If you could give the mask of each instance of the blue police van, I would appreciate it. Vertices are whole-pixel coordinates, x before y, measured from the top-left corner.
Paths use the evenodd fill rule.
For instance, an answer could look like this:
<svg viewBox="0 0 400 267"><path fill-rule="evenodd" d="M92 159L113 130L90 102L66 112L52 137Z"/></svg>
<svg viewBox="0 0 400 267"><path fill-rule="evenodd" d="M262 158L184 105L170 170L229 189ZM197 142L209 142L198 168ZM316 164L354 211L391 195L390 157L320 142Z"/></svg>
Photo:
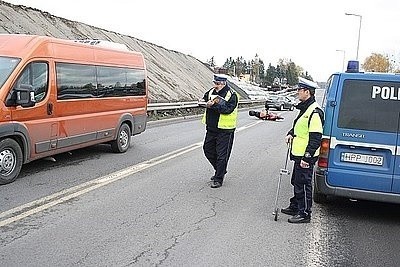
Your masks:
<svg viewBox="0 0 400 267"><path fill-rule="evenodd" d="M315 202L320 203L326 201L328 196L336 196L354 199L361 199L385 202L400 203L400 74L364 73L358 72L358 62L351 61L348 65L348 70L344 73L335 73L329 78L322 105L325 112L325 121L319 159L314 174L313 198Z"/></svg>

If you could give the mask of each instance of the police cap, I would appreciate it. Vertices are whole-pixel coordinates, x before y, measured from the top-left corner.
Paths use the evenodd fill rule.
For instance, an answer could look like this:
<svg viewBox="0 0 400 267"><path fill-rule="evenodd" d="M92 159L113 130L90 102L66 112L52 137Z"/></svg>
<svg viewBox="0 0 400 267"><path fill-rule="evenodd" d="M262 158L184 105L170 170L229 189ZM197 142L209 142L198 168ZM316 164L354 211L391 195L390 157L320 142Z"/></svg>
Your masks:
<svg viewBox="0 0 400 267"><path fill-rule="evenodd" d="M298 88L299 89L307 89L305 90L315 91L315 89L319 86L314 82L301 77L299 77Z"/></svg>
<svg viewBox="0 0 400 267"><path fill-rule="evenodd" d="M222 74L214 74L214 78L213 81L216 82L226 82L227 80L227 76Z"/></svg>

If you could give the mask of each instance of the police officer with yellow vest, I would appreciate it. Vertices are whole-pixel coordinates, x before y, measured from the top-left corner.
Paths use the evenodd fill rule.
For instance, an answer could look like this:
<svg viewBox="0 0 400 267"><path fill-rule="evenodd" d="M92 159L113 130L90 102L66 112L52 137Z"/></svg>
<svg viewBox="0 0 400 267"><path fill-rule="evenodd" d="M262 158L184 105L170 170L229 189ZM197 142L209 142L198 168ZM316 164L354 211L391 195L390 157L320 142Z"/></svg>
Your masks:
<svg viewBox="0 0 400 267"><path fill-rule="evenodd" d="M203 99L206 107L202 121L206 126L206 134L203 147L204 153L206 157L213 167L215 171L214 175L211 178L211 188L218 188L222 186L227 169L228 160L231 152L237 120L238 104L238 94L227 85L227 76L223 75L214 75L213 86L210 90L205 93Z"/></svg>
<svg viewBox="0 0 400 267"><path fill-rule="evenodd" d="M320 144L322 136L324 117L323 111L317 103L315 99L315 94L316 84L301 77L298 85L298 98L301 102L295 107L301 111L293 123L293 128L289 131L285 139L286 143L291 144L291 150L290 159L294 161L294 165L291 179L291 183L294 187L294 195L290 200L290 206L281 210L281 212L293 216L287 220L291 223L309 223L311 218L312 194L312 178L314 165L318 159Z"/></svg>

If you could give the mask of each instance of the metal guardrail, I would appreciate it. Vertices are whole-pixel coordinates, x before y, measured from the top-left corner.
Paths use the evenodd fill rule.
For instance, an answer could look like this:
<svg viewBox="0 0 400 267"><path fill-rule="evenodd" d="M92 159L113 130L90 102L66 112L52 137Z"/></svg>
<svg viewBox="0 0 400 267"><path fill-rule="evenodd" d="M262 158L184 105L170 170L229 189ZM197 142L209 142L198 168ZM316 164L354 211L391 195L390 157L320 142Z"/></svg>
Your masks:
<svg viewBox="0 0 400 267"><path fill-rule="evenodd" d="M198 101L191 101L187 102L183 102L163 103L149 103L148 106L147 110L150 111L171 110L177 109L194 108L198 108ZM262 104L266 101L264 100L239 100L239 106L246 105Z"/></svg>
<svg viewBox="0 0 400 267"><path fill-rule="evenodd" d="M198 107L198 101L192 101L188 102L182 102L164 103L149 103L148 106L147 110L149 111L168 110L174 109L191 108Z"/></svg>
<svg viewBox="0 0 400 267"><path fill-rule="evenodd" d="M198 103L198 101L189 101L187 102L183 102L161 103L150 103L148 104L148 108L147 110L151 112L155 112L163 110L172 110L190 108L199 108ZM239 100L239 106L254 105L260 104L264 104L266 100L264 99L255 100L247 99L241 99L243 100ZM282 95L287 96L293 96L298 92L296 91L279 91L275 92L270 92L270 94Z"/></svg>

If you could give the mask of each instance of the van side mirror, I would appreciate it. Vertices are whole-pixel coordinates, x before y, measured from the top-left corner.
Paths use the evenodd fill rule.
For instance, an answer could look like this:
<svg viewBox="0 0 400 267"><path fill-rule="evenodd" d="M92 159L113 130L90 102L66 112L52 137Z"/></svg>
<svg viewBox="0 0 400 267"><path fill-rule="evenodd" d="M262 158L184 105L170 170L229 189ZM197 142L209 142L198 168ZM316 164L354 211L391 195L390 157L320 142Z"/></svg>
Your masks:
<svg viewBox="0 0 400 267"><path fill-rule="evenodd" d="M23 107L33 107L35 104L35 100L33 87L30 85L24 84L22 84L14 90L16 95L15 103L18 105L20 105Z"/></svg>

